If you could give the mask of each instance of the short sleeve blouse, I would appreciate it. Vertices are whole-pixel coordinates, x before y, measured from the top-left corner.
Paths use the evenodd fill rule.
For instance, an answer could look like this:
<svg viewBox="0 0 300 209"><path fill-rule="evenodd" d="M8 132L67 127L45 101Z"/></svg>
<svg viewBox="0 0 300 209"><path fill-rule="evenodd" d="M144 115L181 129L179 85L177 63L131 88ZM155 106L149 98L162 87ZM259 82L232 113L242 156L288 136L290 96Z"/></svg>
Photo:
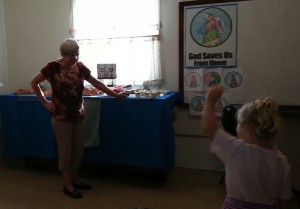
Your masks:
<svg viewBox="0 0 300 209"><path fill-rule="evenodd" d="M264 204L275 204L276 198L283 199L291 199L290 172L290 167L287 158L277 149L267 149L258 145L245 143L244 140L232 136L220 129L217 132L211 144L211 151L217 155L225 164L226 176L226 183L227 195L232 198L243 201Z"/></svg>
<svg viewBox="0 0 300 209"><path fill-rule="evenodd" d="M71 70L67 71L63 70L60 65L56 60L47 64L41 71L41 72L51 84L52 92L51 98L53 103L55 104L56 110L53 114L52 112L51 115L59 120L68 121L75 121L82 120L84 116L83 111L83 100L84 80L88 79L91 74L90 70L81 62L77 62Z"/></svg>

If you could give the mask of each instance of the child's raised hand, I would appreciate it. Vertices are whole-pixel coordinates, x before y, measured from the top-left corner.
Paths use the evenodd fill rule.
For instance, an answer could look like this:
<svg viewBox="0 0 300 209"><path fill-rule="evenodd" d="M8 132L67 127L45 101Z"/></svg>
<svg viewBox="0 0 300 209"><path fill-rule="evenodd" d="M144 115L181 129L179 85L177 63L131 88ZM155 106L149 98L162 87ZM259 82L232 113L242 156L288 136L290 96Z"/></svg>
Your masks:
<svg viewBox="0 0 300 209"><path fill-rule="evenodd" d="M213 87L212 85L208 93L206 98L206 102L210 104L215 104L217 101L222 95L224 91L223 87L220 85L214 85Z"/></svg>

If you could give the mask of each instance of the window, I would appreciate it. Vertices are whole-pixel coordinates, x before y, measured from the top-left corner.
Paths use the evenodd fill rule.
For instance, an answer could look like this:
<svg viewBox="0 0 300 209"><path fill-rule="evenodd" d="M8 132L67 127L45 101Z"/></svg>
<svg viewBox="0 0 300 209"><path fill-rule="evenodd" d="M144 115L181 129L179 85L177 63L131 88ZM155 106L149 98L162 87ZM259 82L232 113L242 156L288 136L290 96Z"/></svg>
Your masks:
<svg viewBox="0 0 300 209"><path fill-rule="evenodd" d="M95 77L97 77L97 63L116 63L117 73L116 85L125 85L129 84L136 85L141 85L146 81L151 84L161 84L162 79L160 61L160 23L159 0L72 0L71 9L71 23L70 32L78 41L80 45L80 58L90 69Z"/></svg>

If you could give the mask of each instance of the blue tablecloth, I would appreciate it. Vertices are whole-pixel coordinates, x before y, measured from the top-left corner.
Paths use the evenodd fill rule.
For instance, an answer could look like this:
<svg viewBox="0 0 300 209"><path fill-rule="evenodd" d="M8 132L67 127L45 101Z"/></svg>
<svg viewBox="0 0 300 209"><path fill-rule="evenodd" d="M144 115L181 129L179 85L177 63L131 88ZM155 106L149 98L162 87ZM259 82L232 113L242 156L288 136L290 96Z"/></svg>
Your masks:
<svg viewBox="0 0 300 209"><path fill-rule="evenodd" d="M176 92L171 92L155 99L149 99L129 97L125 99L118 99L107 96L84 96L85 103L89 103L98 102L101 107L96 109L93 117L87 115L88 127L95 132L94 119L99 129L95 135L100 137L98 143L94 146L85 147L83 161L109 163L164 169L172 168L174 165L175 139L172 118L172 110L174 105L182 95ZM56 145L48 111L40 103L35 95L18 95L9 94L5 95L0 95L0 112L3 132L4 154L14 156L35 157L57 159L57 154ZM87 104L87 108L91 107Z"/></svg>

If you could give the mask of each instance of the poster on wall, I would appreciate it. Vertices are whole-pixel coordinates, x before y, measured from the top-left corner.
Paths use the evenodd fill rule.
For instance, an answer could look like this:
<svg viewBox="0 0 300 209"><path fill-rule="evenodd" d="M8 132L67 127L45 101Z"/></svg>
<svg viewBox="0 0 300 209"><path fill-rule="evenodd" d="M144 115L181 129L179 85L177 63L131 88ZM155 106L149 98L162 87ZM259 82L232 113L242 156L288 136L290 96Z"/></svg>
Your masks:
<svg viewBox="0 0 300 209"><path fill-rule="evenodd" d="M225 91L230 92L234 92L241 91L243 90L244 82L243 76L244 78L243 68L241 67L238 67L234 68L227 68L223 69L222 74L223 86Z"/></svg>
<svg viewBox="0 0 300 209"><path fill-rule="evenodd" d="M229 99L230 94L239 91L243 88L243 72L242 67L238 66L237 47L237 32L238 6L237 1L221 0L212 1L204 0L200 1L179 2L180 9L179 12L179 40L180 38L179 47L180 47L179 54L180 59L179 62L179 75L180 81L179 86L184 96L184 105L190 108L190 115L201 115L203 106L205 102L205 96L212 85L222 85L226 93L222 103L219 107L229 104Z"/></svg>
<svg viewBox="0 0 300 209"><path fill-rule="evenodd" d="M190 108L189 109L190 115L199 115L199 116L203 115L204 106L206 99L207 92L205 93L190 92L189 95L190 100L189 104ZM215 108L215 112L216 116L221 117L222 115L223 109L230 104L229 100L229 96L228 93L224 93L221 97L217 102Z"/></svg>
<svg viewBox="0 0 300 209"><path fill-rule="evenodd" d="M229 98L230 94L243 90L243 68L239 67L235 68L212 68L200 69L191 71L187 70L185 72L185 77L188 82L186 82L186 90L184 93L184 102L189 104L190 112L191 115L202 115L202 113L205 101L206 95L212 85L222 85L224 90L223 96L218 103L216 110L216 115L221 117L220 107L224 108L226 106L231 104ZM197 90L193 89L193 83L194 85Z"/></svg>
<svg viewBox="0 0 300 209"><path fill-rule="evenodd" d="M184 74L184 91L200 92L203 91L203 71L199 69L197 69L193 70L185 69Z"/></svg>
<svg viewBox="0 0 300 209"><path fill-rule="evenodd" d="M221 4L199 5L185 7L184 12L184 45L185 57L184 68L205 68L212 67L210 68L223 67L235 67L237 64L237 59L236 55L237 43L237 4L232 3L230 4Z"/></svg>

